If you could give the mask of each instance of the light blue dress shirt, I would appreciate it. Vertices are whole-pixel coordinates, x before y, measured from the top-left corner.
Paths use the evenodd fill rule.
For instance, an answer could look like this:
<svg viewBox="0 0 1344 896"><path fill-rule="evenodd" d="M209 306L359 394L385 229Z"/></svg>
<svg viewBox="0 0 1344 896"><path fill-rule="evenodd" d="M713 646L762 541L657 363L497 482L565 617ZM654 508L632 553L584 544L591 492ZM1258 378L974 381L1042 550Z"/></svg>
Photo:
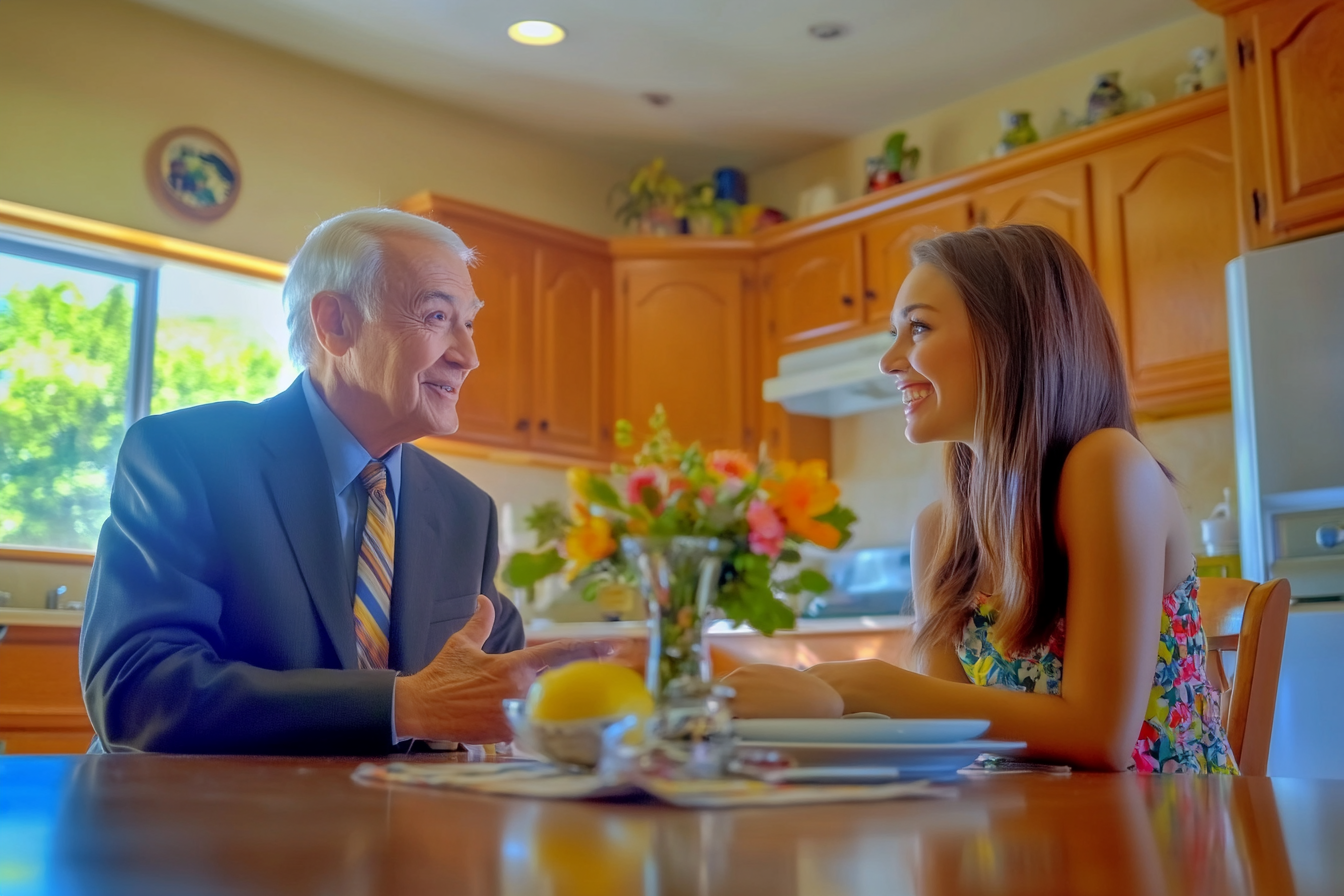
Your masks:
<svg viewBox="0 0 1344 896"><path fill-rule="evenodd" d="M357 575L358 544L362 538L367 509L367 492L359 478L363 470L374 459L332 411L313 385L306 370L302 375L302 387L330 472L345 565L352 587ZM395 518L401 482L401 445L397 445L381 459L387 469L388 498ZM394 713L391 722L392 743L398 743ZM349 598L353 606L353 589Z"/></svg>

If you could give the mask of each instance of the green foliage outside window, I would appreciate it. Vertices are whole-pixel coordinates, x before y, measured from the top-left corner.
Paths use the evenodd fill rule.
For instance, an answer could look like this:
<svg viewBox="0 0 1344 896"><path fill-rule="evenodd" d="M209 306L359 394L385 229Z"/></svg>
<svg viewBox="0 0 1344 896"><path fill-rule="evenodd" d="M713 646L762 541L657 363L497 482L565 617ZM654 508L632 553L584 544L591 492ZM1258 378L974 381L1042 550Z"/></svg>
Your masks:
<svg viewBox="0 0 1344 896"><path fill-rule="evenodd" d="M107 516L112 472L124 433L133 305L123 286L115 286L101 301L89 302L69 282L12 291L0 299L0 542L91 549ZM151 411L156 413L199 403L228 399L254 401L273 393L282 361L273 352L252 342L224 321L206 317L160 320L156 336Z"/></svg>

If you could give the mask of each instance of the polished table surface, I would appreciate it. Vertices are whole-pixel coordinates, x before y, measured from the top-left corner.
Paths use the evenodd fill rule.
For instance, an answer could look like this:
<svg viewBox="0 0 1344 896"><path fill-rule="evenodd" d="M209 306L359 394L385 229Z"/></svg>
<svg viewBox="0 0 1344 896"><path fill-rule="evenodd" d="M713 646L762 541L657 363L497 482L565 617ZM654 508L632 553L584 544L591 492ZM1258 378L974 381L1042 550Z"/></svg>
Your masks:
<svg viewBox="0 0 1344 896"><path fill-rule="evenodd" d="M349 779L357 760L119 756L0 757L0 894L396 894L775 894L977 894L1344 894L1344 781L1081 774L1064 777L1001 775L959 782L954 798L782 809L681 810L648 803L577 803L365 786Z"/></svg>

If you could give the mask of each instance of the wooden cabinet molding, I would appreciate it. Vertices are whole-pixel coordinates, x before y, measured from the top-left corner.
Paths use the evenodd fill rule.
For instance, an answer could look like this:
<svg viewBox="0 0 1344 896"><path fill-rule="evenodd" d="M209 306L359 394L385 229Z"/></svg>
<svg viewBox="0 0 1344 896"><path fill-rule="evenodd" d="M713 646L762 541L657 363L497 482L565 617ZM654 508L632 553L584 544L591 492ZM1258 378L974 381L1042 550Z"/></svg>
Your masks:
<svg viewBox="0 0 1344 896"><path fill-rule="evenodd" d="M883 214L993 186L1070 162L1079 161L1105 150L1165 130L1182 123L1225 112L1228 106L1227 88L1220 86L1182 97L1146 110L1131 113L1083 130L1028 146L1001 158L979 163L935 178L919 179L842 203L823 216L790 222L766 230L756 238L759 248L768 251L827 232L865 223Z"/></svg>

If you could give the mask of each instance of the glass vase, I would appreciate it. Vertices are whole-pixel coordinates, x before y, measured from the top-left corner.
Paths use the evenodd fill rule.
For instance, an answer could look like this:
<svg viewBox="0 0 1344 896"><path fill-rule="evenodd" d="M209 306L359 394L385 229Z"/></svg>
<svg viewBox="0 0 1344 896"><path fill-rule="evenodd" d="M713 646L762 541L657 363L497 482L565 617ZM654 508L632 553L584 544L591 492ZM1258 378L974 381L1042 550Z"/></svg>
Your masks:
<svg viewBox="0 0 1344 896"><path fill-rule="evenodd" d="M707 693L711 682L711 664L705 636L711 618L725 557L731 549L730 541L714 538L678 536L666 538L625 537L622 541L623 552L636 564L648 615L649 650L645 683L656 700L664 704L670 695Z"/></svg>

